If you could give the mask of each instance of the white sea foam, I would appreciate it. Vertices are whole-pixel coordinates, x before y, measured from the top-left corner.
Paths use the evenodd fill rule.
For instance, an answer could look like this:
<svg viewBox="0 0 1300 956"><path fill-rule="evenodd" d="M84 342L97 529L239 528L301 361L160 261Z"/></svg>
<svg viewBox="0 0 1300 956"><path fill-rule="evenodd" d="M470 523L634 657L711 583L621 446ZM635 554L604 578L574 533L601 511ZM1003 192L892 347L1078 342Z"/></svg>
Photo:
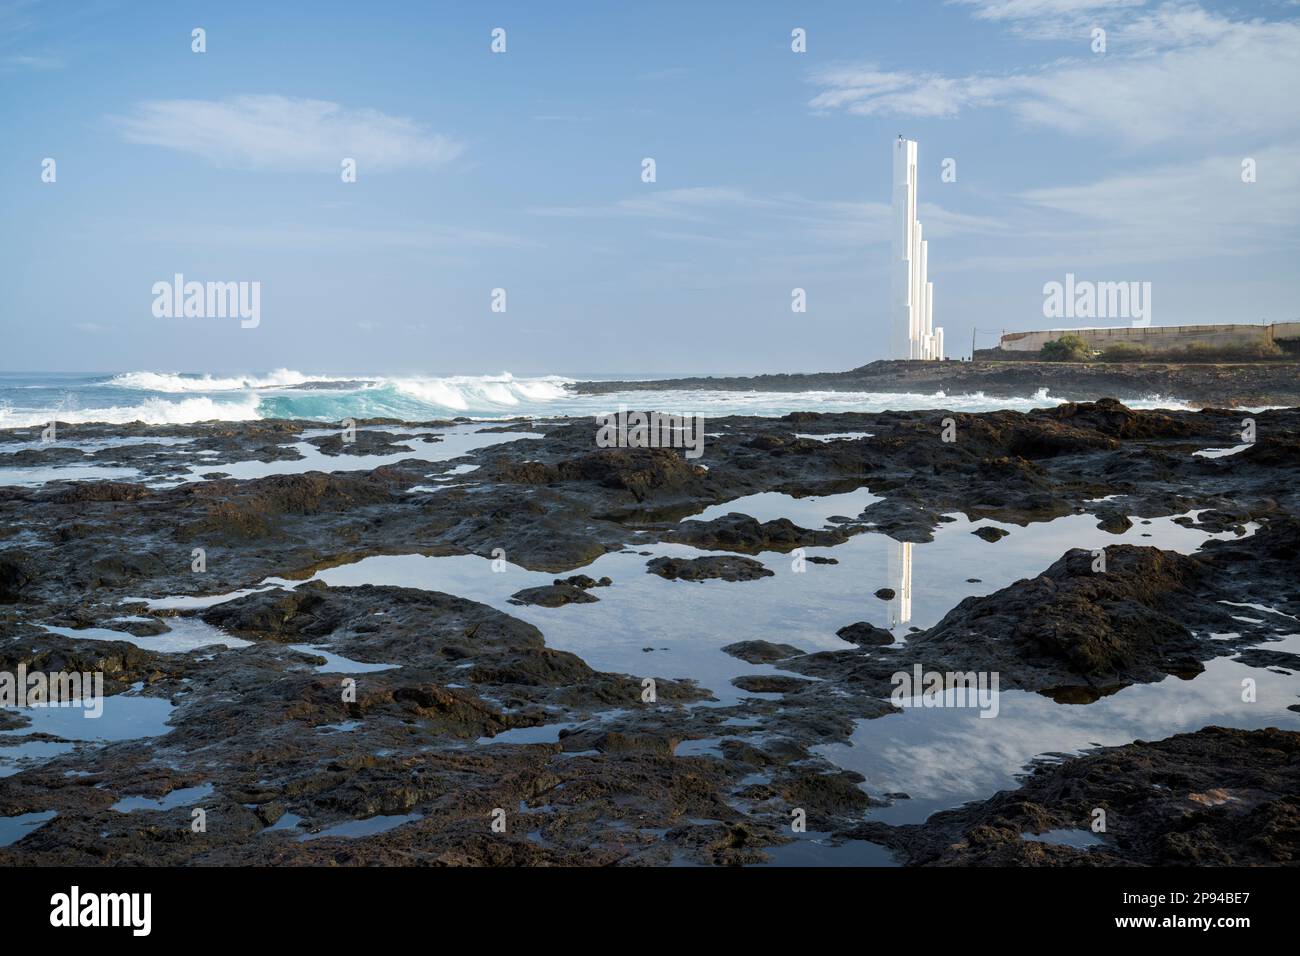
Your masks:
<svg viewBox="0 0 1300 956"><path fill-rule="evenodd" d="M61 379L35 387L55 394L31 402L32 386L28 381L6 387L0 379L0 428L29 427L55 419L70 423L104 422L111 423L186 424L210 420L237 421L284 418L336 423L347 418L387 417L407 421L421 421L458 415L482 418L565 415L583 417L609 413L619 407L717 417L734 414L780 416L796 410L819 412L947 409L955 411L1028 410L1070 400L1041 389L1027 397L994 397L978 392L966 394L817 391L789 392L654 388L597 394L577 394L566 388L575 380L556 375L517 378L507 371L491 375L424 376L318 375L282 368L268 373L224 375L137 371L70 384ZM1123 399L1133 408L1187 408L1183 403L1157 396Z"/></svg>
<svg viewBox="0 0 1300 956"><path fill-rule="evenodd" d="M487 410L494 408L513 408L525 403L543 403L568 397L564 384L573 381L556 376L531 379L515 379L509 372L494 376L457 376L433 378L403 378L391 380L398 393L428 404L456 411Z"/></svg>
<svg viewBox="0 0 1300 956"><path fill-rule="evenodd" d="M283 368L264 375L248 375L225 377L216 377L205 374L200 376L174 372L135 371L116 375L103 384L115 387L167 393L232 391L252 389L295 386L314 381L337 381L337 379L306 375L300 372Z"/></svg>
<svg viewBox="0 0 1300 956"><path fill-rule="evenodd" d="M187 424L211 420L232 421L254 420L260 418L255 397L243 402L216 401L207 397L193 397L175 401L151 397L138 405L72 409L54 408L39 410L0 410L0 428L43 426L54 419L69 423L102 422L116 424L139 422L150 424Z"/></svg>

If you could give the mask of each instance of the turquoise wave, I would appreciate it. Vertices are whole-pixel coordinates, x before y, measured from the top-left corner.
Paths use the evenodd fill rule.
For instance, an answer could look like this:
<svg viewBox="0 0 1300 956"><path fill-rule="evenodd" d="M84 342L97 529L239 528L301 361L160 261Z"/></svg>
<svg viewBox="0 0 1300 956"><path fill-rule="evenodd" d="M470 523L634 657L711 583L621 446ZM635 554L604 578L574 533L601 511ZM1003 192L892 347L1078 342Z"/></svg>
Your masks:
<svg viewBox="0 0 1300 956"><path fill-rule="evenodd" d="M355 391L305 391L300 394L261 395L257 408L260 417L336 421L346 418L391 418L406 421L419 421L475 414L501 414L501 408L456 410L405 395L394 386L384 385Z"/></svg>

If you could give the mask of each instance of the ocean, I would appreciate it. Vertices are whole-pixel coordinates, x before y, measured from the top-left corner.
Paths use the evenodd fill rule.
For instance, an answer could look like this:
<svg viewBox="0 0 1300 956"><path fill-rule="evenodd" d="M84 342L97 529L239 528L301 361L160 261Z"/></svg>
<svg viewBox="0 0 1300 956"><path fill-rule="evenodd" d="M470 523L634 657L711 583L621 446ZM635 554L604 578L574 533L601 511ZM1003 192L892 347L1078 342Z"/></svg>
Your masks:
<svg viewBox="0 0 1300 956"><path fill-rule="evenodd" d="M1019 397L989 397L979 393L962 395L824 391L778 392L719 390L643 390L592 395L576 394L568 387L578 379L563 375L515 376L508 372L491 375L392 376L371 374L316 375L287 369L261 373L227 374L133 371L114 374L0 373L0 429L40 426L50 421L167 424L283 418L327 422L384 417L416 422L458 416L486 419L597 415L627 407L706 416L739 415L779 416L794 411L874 411L937 408L974 412L1008 409L1025 410L1068 402L1069 396L1049 395L1045 390ZM1153 397L1123 398L1133 408L1184 408L1180 402Z"/></svg>

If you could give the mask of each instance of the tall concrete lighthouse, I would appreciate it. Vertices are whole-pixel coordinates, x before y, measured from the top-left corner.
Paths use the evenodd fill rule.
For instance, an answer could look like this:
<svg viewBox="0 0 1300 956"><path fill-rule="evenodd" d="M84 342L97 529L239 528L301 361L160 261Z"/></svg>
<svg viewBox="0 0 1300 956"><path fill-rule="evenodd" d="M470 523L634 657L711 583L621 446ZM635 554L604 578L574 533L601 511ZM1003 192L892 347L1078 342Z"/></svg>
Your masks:
<svg viewBox="0 0 1300 956"><path fill-rule="evenodd" d="M893 165L892 232L890 299L891 357L898 359L940 359L944 357L943 328L933 328L933 285L928 279L928 245L917 217L917 143L900 135L894 144Z"/></svg>

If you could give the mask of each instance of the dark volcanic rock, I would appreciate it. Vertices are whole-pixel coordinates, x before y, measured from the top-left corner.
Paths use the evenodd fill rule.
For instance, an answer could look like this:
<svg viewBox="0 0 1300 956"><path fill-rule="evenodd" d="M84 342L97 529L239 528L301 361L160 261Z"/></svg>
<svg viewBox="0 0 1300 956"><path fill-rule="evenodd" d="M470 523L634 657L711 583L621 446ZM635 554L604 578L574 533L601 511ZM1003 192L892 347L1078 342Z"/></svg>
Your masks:
<svg viewBox="0 0 1300 956"><path fill-rule="evenodd" d="M887 844L913 864L1032 866L1057 865L1236 866L1300 864L1300 733L1271 729L1251 731L1209 727L1194 733L1103 750L1054 765L1040 765L1019 790L1001 792L987 800L936 814L923 825L895 827L871 823L846 834ZM1024 840L1021 834L1056 829L1089 831L1098 809L1105 811L1106 829L1100 846L1080 848Z"/></svg>
<svg viewBox="0 0 1300 956"><path fill-rule="evenodd" d="M79 482L56 491L52 498L62 504L69 504L99 502L116 502L137 501L150 496L151 492L141 485L117 482Z"/></svg>
<svg viewBox="0 0 1300 956"><path fill-rule="evenodd" d="M385 432L361 429L357 431L353 441L344 442L342 434L330 435L307 439L309 443L317 447L323 454L359 456L370 455L389 455L412 451L412 445L393 441L393 436ZM426 442L430 439L441 441L438 436L421 436ZM406 438L404 442L414 441L414 438Z"/></svg>
<svg viewBox="0 0 1300 956"><path fill-rule="evenodd" d="M1112 534L1123 534L1133 527L1133 523L1127 516L1120 513L1114 513L1103 516L1097 525L1098 528Z"/></svg>
<svg viewBox="0 0 1300 956"><path fill-rule="evenodd" d="M725 581L746 581L775 575L758 560L739 556L723 555L702 557L691 559L661 556L646 563L648 572L672 580L700 581L719 578Z"/></svg>
<svg viewBox="0 0 1300 956"><path fill-rule="evenodd" d="M889 631L866 622L858 622L841 628L836 631L837 636L846 641L861 646L882 646L894 643L894 635Z"/></svg>
<svg viewBox="0 0 1300 956"><path fill-rule="evenodd" d="M596 603L599 599L577 586L565 583L558 583L550 585L539 586L521 590L513 594L509 600L511 604L534 605L553 608L573 603Z"/></svg>
<svg viewBox="0 0 1300 956"><path fill-rule="evenodd" d="M743 675L732 680L732 684L741 690L760 693L789 693L811 686L814 682L805 679L783 675Z"/></svg>
<svg viewBox="0 0 1300 956"><path fill-rule="evenodd" d="M20 599L24 590L34 579L37 573L29 556L19 551L0 552L0 601L16 601Z"/></svg>
<svg viewBox="0 0 1300 956"><path fill-rule="evenodd" d="M773 788L787 806L799 807L807 811L810 823L816 826L826 825L826 821L840 815L861 815L871 803L871 799L859 785L862 781L862 777L848 770L839 773L805 774L782 776L774 784Z"/></svg>
<svg viewBox="0 0 1300 956"><path fill-rule="evenodd" d="M554 585L568 585L586 590L597 587L606 587L612 585L612 580L606 576L596 580L587 575L581 574L562 579L555 579Z"/></svg>
<svg viewBox="0 0 1300 956"><path fill-rule="evenodd" d="M256 593L216 605L202 612L200 616L207 622L241 638L289 643L329 636L341 623L343 614L322 589L305 586L295 590L275 589Z"/></svg>
<svg viewBox="0 0 1300 956"><path fill-rule="evenodd" d="M1199 554L1213 570L1213 580L1222 590L1232 592L1231 600L1261 604L1294 618L1300 618L1300 554L1300 518L1288 516L1271 519L1252 536L1235 539L1219 539L1208 541ZM1234 620L1231 627L1224 626L1223 630L1242 630L1243 622Z"/></svg>
<svg viewBox="0 0 1300 956"><path fill-rule="evenodd" d="M1253 667L1281 669L1282 672L1288 673L1300 670L1300 654L1270 649L1265 645L1260 647L1247 649L1241 652L1235 659Z"/></svg>
<svg viewBox="0 0 1300 956"><path fill-rule="evenodd" d="M666 489L683 490L697 486L707 478L707 470L686 460L680 452L669 449L644 449L615 448L600 450L560 464L556 475L563 479L574 479L597 482L605 487L626 490L640 502L651 492Z"/></svg>
<svg viewBox="0 0 1300 956"><path fill-rule="evenodd" d="M874 592L874 596L881 600L886 601L893 600L896 595L895 589L884 587L886 588L881 588Z"/></svg>
<svg viewBox="0 0 1300 956"><path fill-rule="evenodd" d="M67 440L105 442L94 462L138 468L146 480L0 487L0 669L103 670L109 705L136 695L170 703L169 724L154 738L86 743L43 762L11 759L25 716L0 714L0 815L53 810L59 815L0 851L0 865L637 865L754 863L788 836L791 806L838 837L864 821L863 781L826 761L823 745L850 741L860 722L893 713L891 676L899 670L997 671L1002 684L1084 704L1131 681L1189 674L1211 657L1236 656L1234 667L1296 671L1296 655L1274 649L1300 613L1299 409L1254 412L1260 441L1243 453L1210 460L1192 452L1239 443L1241 412L1139 411L1105 401L1025 412L798 413L778 419L725 415L710 423L706 471L673 451L596 449L590 421L547 419L501 425L500 443L435 465L415 457L375 469L362 451L405 456L395 422L347 447L318 443L342 471L164 485L199 468L211 475L241 461L291 462L312 423L267 421L170 426L68 425ZM1012 528L1079 513L1110 526L1184 516L1187 529L1221 534L1192 555L1111 547L1106 575L1092 575L1090 553L1071 552L1042 573L952 609L939 626L886 646L887 632L862 621L839 632L858 646L806 653L702 616L685 585L635 584L664 598L655 626L720 644L746 665L714 659L737 679L745 694L664 676L691 672L681 646L652 633L630 635L638 674L605 673L547 643L544 630L478 602L416 588L300 586L247 593L269 578L297 580L374 555L425 555L435 582L440 557L477 555L498 599L522 586L486 570L491 558L546 574L546 595L597 592L604 582L578 572L607 553L642 554L665 540L751 552L823 546L866 532L924 543L953 515ZM1068 801L1112 800L1164 843L1161 856L1135 836L1133 860L1282 860L1286 803L1252 794L1294 780L1230 776L1233 746L1156 753L1135 746L1130 764L1098 763L1031 796L1022 818L981 818L913 839L916 862L1098 862L1129 849L1113 812L1109 847L1083 852L1020 840L1019 833L1088 825ZM107 628L141 636L183 632L188 613L151 609L138 599L233 593L245 595L201 610L202 619L254 644L170 654L40 627ZM865 489L874 503L820 531L741 515L705 522L690 516L759 493L822 497ZM210 783L208 834L191 834L187 807L122 814L108 809L123 796L159 796ZM723 552L659 567L686 576L770 574L750 557ZM365 838L296 839L340 822L409 813L409 823ZM975 363L900 363L889 375L942 377L980 379ZM1202 372L1233 397L1252 393L1238 368ZM835 548L864 594L878 569L853 565L860 549ZM408 495L439 470L458 472L454 486ZM871 438L821 443L796 433L870 432ZM508 833L489 833L485 813L507 807ZM77 461L80 451L41 449L46 465ZM129 438L187 438L185 446L120 444ZM31 433L0 430L0 447L30 443ZM207 550L207 572L191 573L191 548ZM1221 826L1196 814L1246 809ZM1290 695L1260 700L1283 720ZM1157 376L1139 392L1182 393ZM786 633L798 640L802 609L795 603ZM941 441L941 421L956 420L958 441ZM1171 681L1159 691L1176 707L1182 685ZM950 567L952 580L997 575ZM1107 774L1132 789L1106 796ZM267 832L286 816L302 826Z"/></svg>
<svg viewBox="0 0 1300 956"><path fill-rule="evenodd" d="M1045 412L1048 418L1079 428L1084 428L1112 438L1121 440L1186 437L1196 432L1194 425L1187 421L1159 411L1146 412L1132 410L1113 398L1101 398L1094 402L1072 402L1059 405Z"/></svg>
<svg viewBox="0 0 1300 956"><path fill-rule="evenodd" d="M1057 673L1062 669L1091 685L1151 681L1175 672L1194 673L1202 669L1195 655L1199 642L1178 619L1183 607L1198 600L1205 567L1195 559L1151 548L1117 545L1106 549L1106 572L1094 573L1092 553L1078 549L1069 552L1036 578L1025 580L987 596L964 599L935 626L911 642L916 654L955 655L964 647L972 650L967 660L977 669L1002 671L1020 682L1035 668Z"/></svg>
<svg viewBox="0 0 1300 956"><path fill-rule="evenodd" d="M788 519L781 518L761 523L749 516L734 512L708 521L690 520L682 521L666 539L703 549L746 552L775 551L786 552L799 547L836 545L847 540L847 534L840 530L810 530L799 527Z"/></svg>
<svg viewBox="0 0 1300 956"><path fill-rule="evenodd" d="M183 538L239 542L243 540L281 536L286 516L313 515L345 508L356 508L389 500L394 490L371 476L355 477L351 475L311 472L303 474L283 474L229 485L225 482L206 482L178 489L207 504L202 515L181 528Z"/></svg>
<svg viewBox="0 0 1300 956"><path fill-rule="evenodd" d="M1010 534L1006 530L990 526L986 526L975 530L972 534L988 542L993 543Z"/></svg>
<svg viewBox="0 0 1300 956"><path fill-rule="evenodd" d="M761 640L748 640L727 645L722 648L724 652L752 664L769 663L803 654L807 652L788 644L779 644Z"/></svg>
<svg viewBox="0 0 1300 956"><path fill-rule="evenodd" d="M687 389L757 391L857 391L910 393L983 394L1002 397L1032 395L1042 390L1104 401L1110 396L1138 397L1151 394L1176 395L1187 401L1217 407L1275 405L1300 406L1300 375L1294 362L1249 362L1240 364L1031 362L1027 361L922 362L884 360L843 372L762 375L749 377L703 377L666 380L579 382L574 389L582 394L603 394L633 390ZM1121 422L1103 420L1099 423L1113 426Z"/></svg>
<svg viewBox="0 0 1300 956"><path fill-rule="evenodd" d="M913 628L914 636L886 656L864 655L859 651L820 652L784 660L781 668L832 682L855 699L888 694L892 674L915 667L954 674L997 673L1002 687L1044 692L1060 702L1087 703L1132 683L1157 681L1170 674L1189 678L1204 669L1201 662L1275 639L1278 619L1253 623L1241 617L1239 604L1261 604L1295 617L1300 610L1300 594L1280 591L1275 582L1300 580L1300 520L1273 519L1252 537L1212 540L1194 556L1123 544L1105 548L1107 570L1094 572L1093 552L1072 550L1035 578L1022 580L987 596L966 598L928 631ZM1254 666L1287 666L1292 662L1264 644L1243 653L1241 660Z"/></svg>

